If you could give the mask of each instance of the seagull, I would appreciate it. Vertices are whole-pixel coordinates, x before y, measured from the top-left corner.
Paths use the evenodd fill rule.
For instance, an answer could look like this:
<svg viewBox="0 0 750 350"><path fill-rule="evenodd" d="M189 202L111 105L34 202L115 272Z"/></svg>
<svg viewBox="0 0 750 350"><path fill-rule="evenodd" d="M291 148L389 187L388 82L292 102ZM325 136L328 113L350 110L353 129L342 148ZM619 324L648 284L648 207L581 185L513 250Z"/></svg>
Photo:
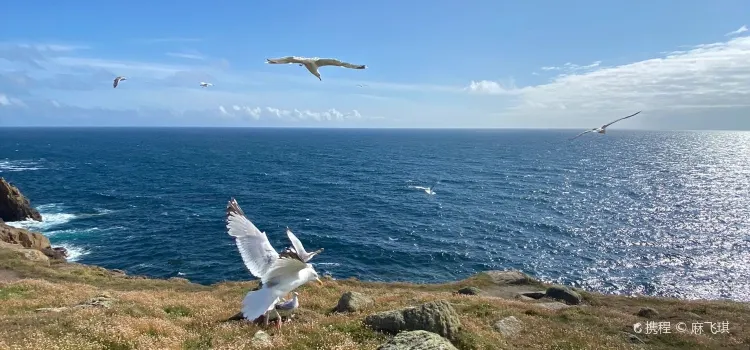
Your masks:
<svg viewBox="0 0 750 350"><path fill-rule="evenodd" d="M318 71L318 67L329 66L337 66L354 69L367 69L366 65L357 65L330 58L319 58L317 57L309 58L294 56L288 56L286 57L271 59L266 59L268 64L297 64L301 66L305 66L311 73L322 81L321 75Z"/></svg>
<svg viewBox="0 0 750 350"><path fill-rule="evenodd" d="M213 86L213 84L212 83L200 82L200 86L206 88L204 87Z"/></svg>
<svg viewBox="0 0 750 350"><path fill-rule="evenodd" d="M436 194L433 190L435 186L439 183L439 181L434 184L434 185L430 187L414 186L414 188L420 189L424 190L427 194L434 195Z"/></svg>
<svg viewBox="0 0 750 350"><path fill-rule="evenodd" d="M123 80L127 80L127 78L123 76L119 76L115 78L113 84L113 88L116 88L118 86L119 82Z"/></svg>
<svg viewBox="0 0 750 350"><path fill-rule="evenodd" d="M283 252L282 252L281 256L286 256L291 258L295 258L304 262L310 261L314 256L323 252L324 248L318 250L311 253L307 252L299 239L295 236L291 230L287 226L286 232L289 239L292 243L293 247L288 248Z"/></svg>
<svg viewBox="0 0 750 350"><path fill-rule="evenodd" d="M621 120L623 120L634 116L640 113L642 111L639 111L635 113L625 117L620 118L607 124L601 126L601 127L588 130L585 131L570 139L571 140L575 139L583 135L591 132L595 132L601 134L605 134L606 132L606 128L611 125Z"/></svg>
<svg viewBox="0 0 750 350"><path fill-rule="evenodd" d="M280 302L275 305L275 309L276 313L279 317L278 322L281 323L282 321L280 313L287 317L289 319L296 308L297 309L299 306L298 292L293 292L293 297L291 300Z"/></svg>
<svg viewBox="0 0 750 350"><path fill-rule="evenodd" d="M262 287L257 290L248 292L242 302L242 315L249 320L254 320L262 316L267 316L269 311L274 311L280 320L280 316L275 308L280 298L306 283L312 281L317 281L321 286L323 284L313 266L298 258L296 254L288 256L280 256L271 245L265 233L261 231L247 218L235 199L231 198L228 203L226 217L228 234L234 237L241 256L247 268L251 274L261 279ZM265 317L267 326L269 317Z"/></svg>
<svg viewBox="0 0 750 350"><path fill-rule="evenodd" d="M357 84L358 87L365 87L369 85L363 84Z"/></svg>

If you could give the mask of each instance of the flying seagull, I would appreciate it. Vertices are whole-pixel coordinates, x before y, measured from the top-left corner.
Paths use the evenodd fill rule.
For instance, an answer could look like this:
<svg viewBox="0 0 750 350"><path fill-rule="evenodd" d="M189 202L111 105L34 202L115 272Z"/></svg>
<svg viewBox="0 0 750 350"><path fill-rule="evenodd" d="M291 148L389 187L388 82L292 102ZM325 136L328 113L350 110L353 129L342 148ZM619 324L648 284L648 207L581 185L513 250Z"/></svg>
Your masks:
<svg viewBox="0 0 750 350"><path fill-rule="evenodd" d="M318 70L319 67L328 66L338 66L353 69L367 69L366 65L357 65L330 58L319 58L317 57L309 58L294 56L288 56L286 57L271 59L266 59L268 64L298 64L301 66L305 66L311 73L322 81L321 75Z"/></svg>
<svg viewBox="0 0 750 350"><path fill-rule="evenodd" d="M127 80L127 78L123 76L119 76L115 78L113 84L113 88L116 88L118 86L119 82L123 80Z"/></svg>
<svg viewBox="0 0 750 350"><path fill-rule="evenodd" d="M611 125L621 120L623 120L634 116L640 113L642 111L639 111L635 113L625 117L620 118L609 123L601 126L601 127L591 129L583 132L570 139L571 140L575 139L583 135L591 132L595 132L601 134L605 134L606 132L606 128Z"/></svg>
<svg viewBox="0 0 750 350"><path fill-rule="evenodd" d="M295 236L291 230L287 226L286 232L289 239L292 243L292 247L287 249L281 253L281 256L285 256L297 259L306 262L310 261L314 256L323 252L324 248L318 250L310 253L307 252L299 239Z"/></svg>
<svg viewBox="0 0 750 350"><path fill-rule="evenodd" d="M357 84L358 87L365 87L369 85L363 84Z"/></svg>
<svg viewBox="0 0 750 350"><path fill-rule="evenodd" d="M213 86L213 84L212 83L200 82L200 86L206 88L204 87Z"/></svg>
<svg viewBox="0 0 750 350"><path fill-rule="evenodd" d="M433 195L436 194L433 190L435 186L439 183L439 181L434 184L434 185L430 187L414 186L414 188L420 189L424 190L427 194Z"/></svg>
<svg viewBox="0 0 750 350"><path fill-rule="evenodd" d="M268 311L274 311L279 319L278 311L274 308L280 298L307 282L314 281L323 284L313 266L296 257L296 254L288 256L280 256L271 245L265 233L261 231L247 218L235 199L231 198L228 203L226 220L229 235L234 237L241 256L250 273L260 278L262 285L260 289L248 292L242 302L242 315L249 320L254 320L262 316L267 316ZM269 317L265 317L267 325Z"/></svg>

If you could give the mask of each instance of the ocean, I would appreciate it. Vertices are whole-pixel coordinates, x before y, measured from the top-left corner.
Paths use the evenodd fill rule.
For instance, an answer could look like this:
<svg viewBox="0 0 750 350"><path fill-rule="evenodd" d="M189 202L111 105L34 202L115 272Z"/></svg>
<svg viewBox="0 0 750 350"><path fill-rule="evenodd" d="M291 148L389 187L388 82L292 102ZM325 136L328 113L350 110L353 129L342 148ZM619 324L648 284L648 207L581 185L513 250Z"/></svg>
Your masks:
<svg viewBox="0 0 750 350"><path fill-rule="evenodd" d="M461 279L482 270L518 269L541 279L607 293L717 299L750 300L750 132L672 132L611 130L605 135L590 135L569 141L580 130L412 130L216 128L4 128L0 130L0 175L19 187L43 216L44 222L17 222L11 224L45 233L54 244L69 248L72 260L154 277L180 276L199 283L255 279L246 270L232 238L227 234L224 219L226 203L232 196L279 251L289 245L284 229L289 226L309 250L325 248L325 252L311 261L319 272L341 279L349 277L375 281L441 282ZM433 196L418 188L438 183Z"/></svg>

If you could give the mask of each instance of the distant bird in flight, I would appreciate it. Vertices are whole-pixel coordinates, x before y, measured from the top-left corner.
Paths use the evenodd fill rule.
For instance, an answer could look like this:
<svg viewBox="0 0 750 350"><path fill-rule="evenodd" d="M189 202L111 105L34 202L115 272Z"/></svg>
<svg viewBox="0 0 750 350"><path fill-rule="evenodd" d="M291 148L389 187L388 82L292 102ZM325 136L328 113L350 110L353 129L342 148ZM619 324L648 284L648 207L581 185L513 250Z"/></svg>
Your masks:
<svg viewBox="0 0 750 350"><path fill-rule="evenodd" d="M357 84L358 87L365 87L369 85L363 84Z"/></svg>
<svg viewBox="0 0 750 350"><path fill-rule="evenodd" d="M206 88L204 87L213 86L213 84L212 83L200 82L200 86Z"/></svg>
<svg viewBox="0 0 750 350"><path fill-rule="evenodd" d="M317 57L309 58L294 56L281 57L283 58L267 59L267 64L298 64L301 66L305 66L311 73L322 81L321 75L318 70L319 67L328 66L338 66L353 69L367 69L366 65L357 65L329 58L319 58Z"/></svg>
<svg viewBox="0 0 750 350"><path fill-rule="evenodd" d="M601 126L601 127L591 129L583 132L570 139L571 140L575 139L583 135L591 132L595 132L601 134L605 134L606 132L606 128L611 125L621 120L623 120L634 116L640 113L642 111L638 111L638 112L628 116L620 118L609 123Z"/></svg>
<svg viewBox="0 0 750 350"><path fill-rule="evenodd" d="M414 186L414 188L420 189L425 191L427 194L434 195L436 194L433 189L435 188L435 187L439 182L439 181L434 184L434 185L430 187Z"/></svg>
<svg viewBox="0 0 750 350"><path fill-rule="evenodd" d="M119 76L115 78L113 84L113 88L116 88L121 80L127 80L127 78L123 76Z"/></svg>

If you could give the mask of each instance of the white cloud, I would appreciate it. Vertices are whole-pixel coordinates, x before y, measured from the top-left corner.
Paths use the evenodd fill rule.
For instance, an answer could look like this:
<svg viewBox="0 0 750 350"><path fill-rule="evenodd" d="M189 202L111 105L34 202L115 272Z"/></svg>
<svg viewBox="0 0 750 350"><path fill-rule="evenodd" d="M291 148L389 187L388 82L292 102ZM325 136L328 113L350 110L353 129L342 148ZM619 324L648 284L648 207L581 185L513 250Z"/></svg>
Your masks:
<svg viewBox="0 0 750 350"><path fill-rule="evenodd" d="M339 122L365 119L357 109L347 112L342 112L334 108L319 112L308 110L303 110L295 109L289 110L272 107L253 107L237 105L232 105L231 107L219 106L219 110L223 115L239 119L246 119L250 118L257 120L268 118L285 121L290 121L294 122L303 121L330 122Z"/></svg>
<svg viewBox="0 0 750 350"><path fill-rule="evenodd" d="M739 29L736 30L725 34L725 36L734 36L748 31L748 29L746 25L744 25L739 28Z"/></svg>
<svg viewBox="0 0 750 350"><path fill-rule="evenodd" d="M600 66L601 61L596 61L588 65L583 65L583 66L575 64L568 62L561 66L547 66L541 67L542 70L547 71L552 71L556 70L571 73L591 70Z"/></svg>
<svg viewBox="0 0 750 350"><path fill-rule="evenodd" d="M185 53L173 52L169 52L165 54L173 57L182 58L196 60L204 60L207 58L206 57L198 53Z"/></svg>
<svg viewBox="0 0 750 350"><path fill-rule="evenodd" d="M665 56L613 67L605 67L582 73L562 75L545 84L517 88L507 93L490 82L473 82L467 89L481 90L487 93L500 91L511 96L515 104L508 110L498 113L502 115L541 116L552 118L563 116L597 116L596 125L602 114L610 115L637 110L659 110L663 113L692 111L716 108L750 108L750 37L739 37L726 42L695 46L690 50L673 52ZM556 122L549 120L551 126L571 126L565 119L556 118ZM584 67L598 66L598 62Z"/></svg>
<svg viewBox="0 0 750 350"><path fill-rule="evenodd" d="M6 95L2 93L0 93L0 107L16 106L21 107L25 107L26 105L24 102L19 99L12 97Z"/></svg>
<svg viewBox="0 0 750 350"><path fill-rule="evenodd" d="M513 81L507 84L502 84L498 82L486 80L479 81L471 81L470 85L464 89L474 93L496 95L511 94L515 93L517 89Z"/></svg>

